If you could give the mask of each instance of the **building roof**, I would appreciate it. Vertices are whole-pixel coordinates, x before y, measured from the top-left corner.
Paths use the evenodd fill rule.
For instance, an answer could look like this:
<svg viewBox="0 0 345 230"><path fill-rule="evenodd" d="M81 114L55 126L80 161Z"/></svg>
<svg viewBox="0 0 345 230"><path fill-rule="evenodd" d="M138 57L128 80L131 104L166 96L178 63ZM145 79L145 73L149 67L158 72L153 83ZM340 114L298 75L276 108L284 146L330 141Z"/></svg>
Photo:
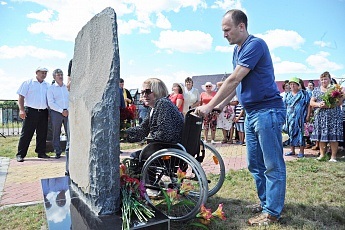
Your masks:
<svg viewBox="0 0 345 230"><path fill-rule="evenodd" d="M193 87L199 90L200 93L203 92L201 85L205 84L207 82L212 82L210 83L215 84L218 82L223 81L231 74L224 73L226 74L220 74L206 75L194 76L192 77L193 83Z"/></svg>

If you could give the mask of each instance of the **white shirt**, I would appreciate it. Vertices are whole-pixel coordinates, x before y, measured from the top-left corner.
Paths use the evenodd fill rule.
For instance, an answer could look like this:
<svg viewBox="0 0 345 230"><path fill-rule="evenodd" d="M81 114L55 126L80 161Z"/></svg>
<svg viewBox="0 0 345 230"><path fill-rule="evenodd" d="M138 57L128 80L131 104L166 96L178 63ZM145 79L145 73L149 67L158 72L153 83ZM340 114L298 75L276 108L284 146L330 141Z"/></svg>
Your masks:
<svg viewBox="0 0 345 230"><path fill-rule="evenodd" d="M184 113L188 112L189 108L189 106L191 106L196 102L199 100L200 95L198 89L194 88L193 88L190 90L188 90L185 86L183 97L184 95L184 100L183 113Z"/></svg>
<svg viewBox="0 0 345 230"><path fill-rule="evenodd" d="M48 105L50 108L50 109L60 113L62 113L64 109L67 109L68 111L69 105L69 93L67 88L65 84L64 84L61 86L60 86L56 83L55 83L49 87L47 94Z"/></svg>
<svg viewBox="0 0 345 230"><path fill-rule="evenodd" d="M47 96L47 89L49 88L49 84L48 83L44 81L41 84L36 78L24 81L16 93L24 97L24 106L29 107L36 109L45 109L48 107L46 94Z"/></svg>

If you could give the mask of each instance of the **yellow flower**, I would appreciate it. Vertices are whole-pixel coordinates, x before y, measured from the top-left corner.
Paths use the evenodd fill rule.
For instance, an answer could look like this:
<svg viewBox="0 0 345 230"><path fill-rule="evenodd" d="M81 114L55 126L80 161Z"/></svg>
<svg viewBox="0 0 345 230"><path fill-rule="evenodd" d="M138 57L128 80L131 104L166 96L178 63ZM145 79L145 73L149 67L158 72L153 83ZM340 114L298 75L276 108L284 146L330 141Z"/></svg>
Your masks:
<svg viewBox="0 0 345 230"><path fill-rule="evenodd" d="M183 194L187 195L189 192L190 191L194 189L194 186L190 183L192 182L183 182L181 185L180 190L180 194Z"/></svg>
<svg viewBox="0 0 345 230"><path fill-rule="evenodd" d="M222 209L223 209L223 205L222 203L220 204L219 205L216 211L213 212L212 215L217 217L223 220L226 220L225 214L224 213Z"/></svg>
<svg viewBox="0 0 345 230"><path fill-rule="evenodd" d="M206 220L210 220L212 217L211 209L205 209L207 208L203 205L205 204L202 204L200 211L196 216L196 217L200 217Z"/></svg>

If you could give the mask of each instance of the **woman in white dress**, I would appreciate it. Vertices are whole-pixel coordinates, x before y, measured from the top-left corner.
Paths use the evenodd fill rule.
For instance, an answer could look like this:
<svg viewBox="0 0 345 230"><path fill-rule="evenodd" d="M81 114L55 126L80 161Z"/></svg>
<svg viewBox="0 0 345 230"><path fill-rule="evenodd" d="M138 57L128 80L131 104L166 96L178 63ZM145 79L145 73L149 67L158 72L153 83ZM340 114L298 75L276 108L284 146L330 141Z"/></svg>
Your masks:
<svg viewBox="0 0 345 230"><path fill-rule="evenodd" d="M200 100L199 102L200 96L199 91L195 88L193 86L193 80L189 77L188 76L185 80L185 89L183 94L184 98L183 114L186 114L188 111L190 109L200 105Z"/></svg>
<svg viewBox="0 0 345 230"><path fill-rule="evenodd" d="M233 120L235 116L235 112L234 107L238 104L238 100L236 96L234 96L234 98L223 108L217 119L217 128L218 128L222 129L223 137L222 143L232 142L233 130L234 123ZM217 87L219 91L219 89L223 83L224 82L217 82Z"/></svg>

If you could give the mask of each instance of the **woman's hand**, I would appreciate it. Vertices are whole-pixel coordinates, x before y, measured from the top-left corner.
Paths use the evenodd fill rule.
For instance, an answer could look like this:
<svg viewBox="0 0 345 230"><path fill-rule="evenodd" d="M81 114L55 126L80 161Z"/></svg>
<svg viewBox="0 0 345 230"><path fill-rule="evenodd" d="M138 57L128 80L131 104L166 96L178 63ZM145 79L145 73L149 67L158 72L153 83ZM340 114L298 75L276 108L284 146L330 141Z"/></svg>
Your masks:
<svg viewBox="0 0 345 230"><path fill-rule="evenodd" d="M319 108L329 108L329 105L328 107L324 101L320 101L322 102L319 102Z"/></svg>

